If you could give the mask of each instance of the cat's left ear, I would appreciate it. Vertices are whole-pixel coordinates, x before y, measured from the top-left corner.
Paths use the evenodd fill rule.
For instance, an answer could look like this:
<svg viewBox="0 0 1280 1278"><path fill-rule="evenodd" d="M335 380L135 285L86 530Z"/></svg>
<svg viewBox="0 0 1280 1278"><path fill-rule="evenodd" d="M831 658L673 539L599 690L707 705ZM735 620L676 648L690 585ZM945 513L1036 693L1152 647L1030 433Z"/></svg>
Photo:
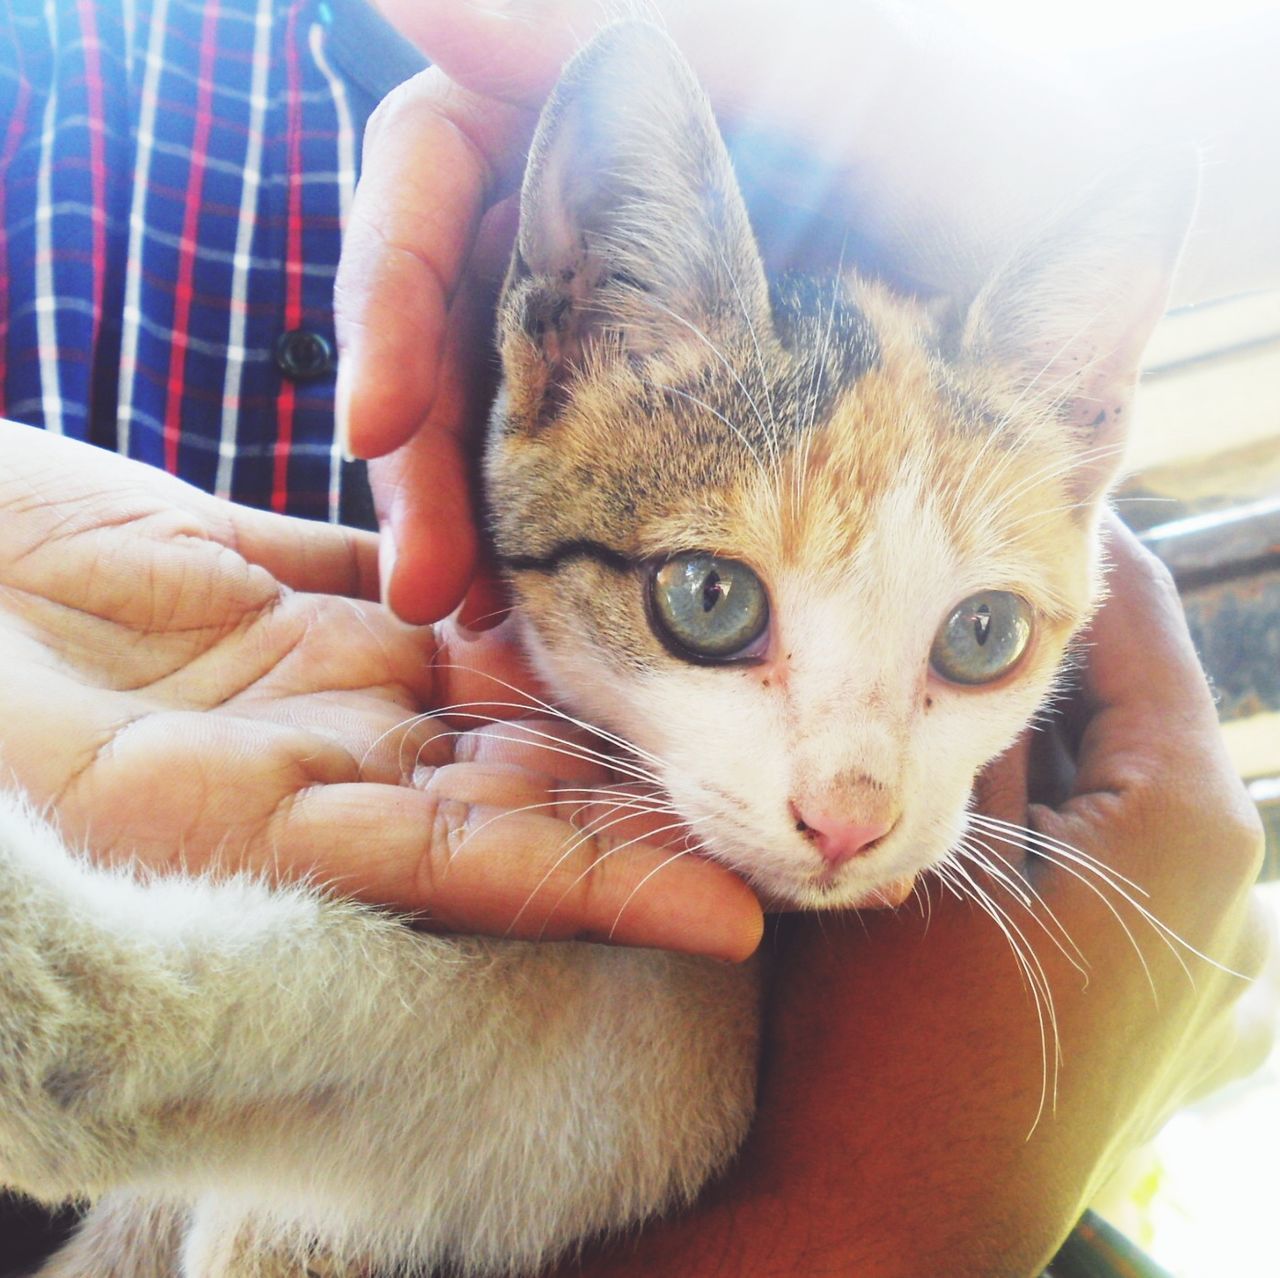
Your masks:
<svg viewBox="0 0 1280 1278"><path fill-rule="evenodd" d="M528 367L529 350L507 348L508 374L547 379L548 387L569 382L600 355L618 351L633 359L712 339L724 324L768 325L770 312L765 277L740 191L707 99L675 45L659 30L641 22L623 22L605 30L570 63L543 112L530 152L522 196L516 248L500 311L505 334L531 340L542 368Z"/></svg>
<svg viewBox="0 0 1280 1278"><path fill-rule="evenodd" d="M987 369L1007 372L1014 401L1061 423L1076 441L1078 461L1073 486L1083 501L1099 497L1120 467L1143 350L1165 310L1176 265L1194 212L1198 188L1198 157L1189 150L1149 156L1125 171L1097 184L1072 212L1059 219L1042 237L1013 254L971 303L960 337L963 355Z"/></svg>

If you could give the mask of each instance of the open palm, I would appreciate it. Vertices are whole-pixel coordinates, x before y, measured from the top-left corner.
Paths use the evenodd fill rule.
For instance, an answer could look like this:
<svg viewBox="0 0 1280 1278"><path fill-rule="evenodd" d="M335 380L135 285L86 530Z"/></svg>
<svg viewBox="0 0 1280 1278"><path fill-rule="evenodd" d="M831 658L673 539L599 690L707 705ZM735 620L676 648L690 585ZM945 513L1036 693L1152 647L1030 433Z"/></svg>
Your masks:
<svg viewBox="0 0 1280 1278"><path fill-rule="evenodd" d="M367 597L376 589L376 547L369 535L233 507L141 465L7 422L0 430L0 662L0 767L41 805L52 809L68 839L102 858L308 876L367 900L425 912L439 924L502 933L519 914L519 935L605 935L739 955L754 945L759 912L745 887L711 865L681 861L632 898L630 894L668 854L640 843L611 858L604 855L644 829L586 838L555 800L563 777L607 784L605 769L527 750L514 761L486 736L457 752L458 725L420 713L467 703L469 727L476 714L502 716L516 686L529 686L516 650L500 636L408 627Z"/></svg>

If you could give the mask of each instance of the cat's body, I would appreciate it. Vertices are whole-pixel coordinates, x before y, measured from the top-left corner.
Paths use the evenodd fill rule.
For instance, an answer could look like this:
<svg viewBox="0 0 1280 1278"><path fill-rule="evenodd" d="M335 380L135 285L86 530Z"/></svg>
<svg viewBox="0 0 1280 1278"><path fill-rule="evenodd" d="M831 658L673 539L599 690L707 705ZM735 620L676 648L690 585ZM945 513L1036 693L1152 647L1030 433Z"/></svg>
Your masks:
<svg viewBox="0 0 1280 1278"><path fill-rule="evenodd" d="M856 278L785 282L771 295L707 104L667 42L647 27L618 26L575 61L546 112L530 159L518 246L500 313L505 378L486 462L497 549L512 578L525 639L538 667L567 705L636 745L635 761L714 854L773 896L804 905L848 905L881 893L898 899L961 840L974 773L1009 743L1045 698L1069 638L1090 613L1098 588L1097 510L1146 329L1159 311L1182 212L1151 214L1142 181L1109 210L1085 210L1085 254L1056 231L1018 257L951 321ZM0 1178L44 1199L101 1198L81 1236L44 1272L61 1278L340 1278L449 1261L465 1271L526 1271L575 1241L690 1197L736 1149L751 1118L758 1019L756 971L656 953L422 936L369 909L242 881L140 880L71 859L14 799L0 804Z"/></svg>
<svg viewBox="0 0 1280 1278"><path fill-rule="evenodd" d="M173 878L147 883L69 863L53 837L34 838L29 818L7 803L0 811L0 933L6 998L0 1009L0 1156L7 1179L49 1201L126 1189L128 1197L194 1207L206 1239L189 1259L191 1274L223 1273L201 1250L223 1245L245 1215L258 1236L280 1235L286 1257L321 1236L331 1252L388 1263L406 1254L430 1261L456 1257L501 1270L515 1257L524 1265L591 1230L647 1213L653 1204L692 1193L740 1140L751 1111L756 1010L751 970L655 952L422 936L372 911L241 881L216 885ZM138 1278L147 1272L135 1259L70 1255L50 1273ZM280 1274L304 1272L280 1261Z"/></svg>

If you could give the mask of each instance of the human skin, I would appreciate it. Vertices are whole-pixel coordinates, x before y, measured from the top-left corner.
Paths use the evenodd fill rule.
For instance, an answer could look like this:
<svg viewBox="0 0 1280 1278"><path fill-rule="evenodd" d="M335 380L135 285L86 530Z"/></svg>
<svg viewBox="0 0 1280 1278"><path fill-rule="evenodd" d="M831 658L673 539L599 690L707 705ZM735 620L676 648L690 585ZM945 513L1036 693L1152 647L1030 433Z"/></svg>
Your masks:
<svg viewBox="0 0 1280 1278"><path fill-rule="evenodd" d="M310 878L357 898L415 913L435 928L550 938L570 936L672 947L739 960L754 949L762 929L759 904L740 880L709 862L672 856L650 818L604 827L607 795L587 805L558 789L611 781L597 762L543 749L533 766L521 766L504 738L522 730L560 731L516 706L533 686L504 627L476 634L449 623L435 630L405 626L376 602L376 548L371 535L238 507L203 494L150 467L22 425L0 421L0 720L0 766L42 807L50 805L68 842L88 845L99 859ZM462 704L452 718L418 718L419 712ZM509 720L501 732L483 725L491 719Z"/></svg>
<svg viewBox="0 0 1280 1278"><path fill-rule="evenodd" d="M561 821L495 812L549 799L554 785L606 783L606 769L507 738L509 727L480 728L461 745L403 721L412 707L492 697L489 683L464 681L428 631L403 626L366 597L376 584L372 538L226 505L150 468L23 426L0 422L0 714L7 725L5 765L77 842L87 839L101 857L317 877L367 900L424 912L431 925L503 932L576 829ZM591 1274L792 1275L1034 1274L1115 1157L1226 1059L1235 1073L1255 1059L1265 1035L1240 1055L1236 1022L1244 981L1178 947L1190 970L1122 903L1151 973L1151 986L1112 914L1064 870L1037 860L1022 867L1095 970L1089 987L1044 938L1038 949L1054 993L1064 1057L1055 1108L1040 1116L1041 1050L1035 1018L1008 947L987 915L933 891L930 912L789 919L771 930L772 988L758 1122L741 1159L695 1210L568 1271ZM981 810L1075 844L1151 890L1146 906L1196 949L1246 976L1260 968L1264 934L1246 899L1262 847L1257 820L1220 747L1211 701L1166 574L1118 530L1113 595L1093 628L1074 790L1057 808L1028 806L1025 753L1014 751L983 779ZM670 851L638 846L598 864L583 894L566 891L591 859L574 859L525 912L515 935L601 936L741 957L759 937L759 908L740 882L710 864L678 860L631 893ZM501 627L478 636L443 630L445 653L518 685L524 679ZM434 812L442 797L479 816L472 843L455 858ZM424 792L401 784L420 760L431 771Z"/></svg>
<svg viewBox="0 0 1280 1278"><path fill-rule="evenodd" d="M22 521L53 513L10 566L30 571L33 545L49 547L53 577L9 579L5 611L6 715L20 778L57 810L73 839L91 835L107 854L218 863L319 877L372 900L430 912L440 924L501 930L515 904L531 886L509 859L483 884L454 880L442 897L422 835L437 828L432 804L399 783L422 738L398 727L408 709L468 695L423 673L433 647L366 602L377 586L371 541L337 531L288 525L165 488L154 505L124 506L138 474L98 469L106 484L70 503L65 455L18 502ZM936 899L927 935L908 911L845 927L831 920L793 919L772 941L776 977L759 1123L742 1160L696 1215L648 1231L632 1249L590 1257L589 1273L965 1275L1034 1273L1117 1150L1141 1135L1231 1044L1238 982L1197 966L1195 990L1149 936L1159 1008L1109 914L1063 875L1035 867L1061 918L1109 978L1078 994L1079 975L1048 951L1067 1060L1056 1114L1024 1140L1039 1101L1040 1059L1034 1021L1009 953L988 919L951 901ZM1082 765L1108 758L1121 769L1059 810L1029 809L1016 757L988 778L987 806L1014 819L1026 813L1152 887L1154 912L1239 971L1256 970L1259 933L1242 900L1259 844L1237 783L1212 755L1203 685L1170 609L1150 608L1118 628L1145 637L1139 653L1121 643L1114 665L1122 695L1108 702L1097 682ZM439 259L437 308L401 313L433 382L416 408L395 380L382 386L388 418L448 431L449 449L412 453L443 502L424 524L438 540L402 550L401 568L424 571L425 592L408 596L425 616L466 586L470 530L461 444L478 387L458 349L484 328L485 269L463 276L475 218L418 208L418 228L455 238ZM723 957L739 957L758 936L760 915L739 884L712 868L679 861L649 882L669 903L646 920L632 899L625 939L671 944L714 935ZM445 753L430 783L465 803L482 794L494 809L549 797L546 778L563 765L504 746L483 733L458 771ZM440 85L448 109L439 136L454 134L459 190L474 159L473 109L496 130L477 212L502 189L504 102L478 104ZM558 920L569 932L599 937L663 850L632 849L638 870L562 904ZM496 634L467 656L519 681ZM201 759L181 755L196 719L217 721ZM1147 635L1170 632L1183 654L1153 665ZM195 767L204 804L160 781ZM1134 669L1163 691L1148 703L1134 704ZM348 397L371 366L347 349ZM111 746L140 701L142 733ZM1099 631L1094 681L1118 640ZM86 580L105 588L99 610L82 608ZM253 671L261 696L244 697L234 675ZM404 500L428 488L402 467ZM509 108L520 128L533 119L528 101ZM572 914L604 900L610 907L583 921ZM284 599L281 581L312 597ZM192 626L191 590L205 590ZM355 442L368 421L350 417Z"/></svg>
<svg viewBox="0 0 1280 1278"><path fill-rule="evenodd" d="M1215 715L1167 574L1116 527L1112 597L1096 621L1077 722L1073 779L1054 805L1031 803L1024 747L987 771L978 807L1085 850L1151 893L1145 907L1215 965L1164 939L1113 898L1143 954L1140 961L1113 912L1065 868L1033 858L1022 869L1084 954L1091 983L1039 932L1037 950L1053 992L1063 1059L1054 1103L1041 1113L1042 1046L1037 1018L1005 939L981 910L933 890L927 919L906 908L878 916L788 918L767 933L773 977L758 1120L739 1161L690 1213L566 1267L565 1274L764 1278L792 1274L911 1278L930 1272L996 1278L1038 1274L1118 1157L1210 1078L1245 1071L1267 1047L1268 1032L1241 1037L1242 993L1266 952L1266 932L1247 895L1262 853L1258 821L1219 743ZM465 358L484 334L485 301L500 278L520 149L563 56L589 32L595 5L380 2L438 66L393 97L373 123L339 288L342 423L353 451L374 458L384 527L383 596L403 615L423 617L450 605L466 587L475 543L463 496L451 490L434 510L420 496L465 471L464 449L483 404ZM759 127L761 112L734 95L786 60L788 39L824 49L765 118L821 151L837 93L873 128L844 128L845 153L826 151L827 185L763 193L813 219L819 254L846 241L825 231L852 222L871 265L927 293L973 288L1010 244L1108 162L1106 123L1078 101L1042 112L1046 94L1032 77L1011 76L985 101L970 92L993 62L902 31L869 6L849 6L869 40L814 44L804 5L786 7L786 26L741 12L726 27L710 4L660 6L725 118L728 142ZM1224 258L1202 232L1188 257L1197 290L1231 289L1247 270L1275 269L1274 254ZM1258 244L1253 223L1231 245Z"/></svg>

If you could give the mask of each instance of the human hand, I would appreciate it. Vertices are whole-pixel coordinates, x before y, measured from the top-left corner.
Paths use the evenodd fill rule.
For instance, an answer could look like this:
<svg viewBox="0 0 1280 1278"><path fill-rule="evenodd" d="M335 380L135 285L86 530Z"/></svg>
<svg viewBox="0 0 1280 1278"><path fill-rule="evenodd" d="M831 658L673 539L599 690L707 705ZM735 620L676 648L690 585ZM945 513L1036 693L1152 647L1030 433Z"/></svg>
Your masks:
<svg viewBox="0 0 1280 1278"><path fill-rule="evenodd" d="M475 722L528 711L530 681L507 634L408 628L367 598L376 588L376 548L371 535L241 508L209 497L151 468L21 425L0 421L0 768L41 806L50 804L67 839L104 860L306 877L367 901L421 913L428 926L522 936L583 936L743 957L759 938L759 908L747 887L724 870L665 849L660 818L638 815L609 828L609 794L561 795L563 786L607 786L612 779L598 760L575 758L572 734L559 733L566 753L545 750L513 760L502 735L560 730L535 720L498 733ZM460 706L451 722L418 714Z"/></svg>
<svg viewBox="0 0 1280 1278"><path fill-rule="evenodd" d="M916 1278L923 1274L1038 1275L1117 1159L1202 1084L1205 1068L1233 1056L1238 1003L1262 965L1267 933L1249 894L1263 850L1260 824L1221 746L1214 709L1168 576L1129 534L1113 525L1111 595L1092 627L1083 695L1085 714L1069 793L1053 807L1028 801L1024 754L1005 761L985 785L985 819L975 819L970 837L1010 864L998 876L971 862L967 871L1020 934L1033 971L1053 995L1047 1061L1034 996L988 908L934 887L929 908L859 916L788 916L772 939L773 971L758 1119L739 1161L687 1217L650 1228L634 1246L594 1255L584 1271L597 1276L678 1272L691 1277L848 1273L864 1278ZM1013 877L1040 895L1024 907L999 879ZM1004 843L1006 818L1030 829L1024 840ZM1088 872L1067 845L1099 860L1099 872ZM1249 1045L1255 1064L1267 1043Z"/></svg>
<svg viewBox="0 0 1280 1278"><path fill-rule="evenodd" d="M473 573L477 545L468 489L468 448L487 404L491 301L506 266L514 220L511 200L538 109L568 56L616 9L597 0L529 0L481 6L465 0L383 0L382 9L436 64L392 95L368 125L362 179L347 232L336 294L340 346L339 419L351 450L370 458L383 535L383 597L400 616L420 622L444 614L458 601ZM657 9L714 97L771 268L856 260L926 291L974 287L1015 241L1105 167L1105 136L1029 68L1014 72L971 37L950 31L944 40L880 5L792 4L783 11L763 0L658 4Z"/></svg>

